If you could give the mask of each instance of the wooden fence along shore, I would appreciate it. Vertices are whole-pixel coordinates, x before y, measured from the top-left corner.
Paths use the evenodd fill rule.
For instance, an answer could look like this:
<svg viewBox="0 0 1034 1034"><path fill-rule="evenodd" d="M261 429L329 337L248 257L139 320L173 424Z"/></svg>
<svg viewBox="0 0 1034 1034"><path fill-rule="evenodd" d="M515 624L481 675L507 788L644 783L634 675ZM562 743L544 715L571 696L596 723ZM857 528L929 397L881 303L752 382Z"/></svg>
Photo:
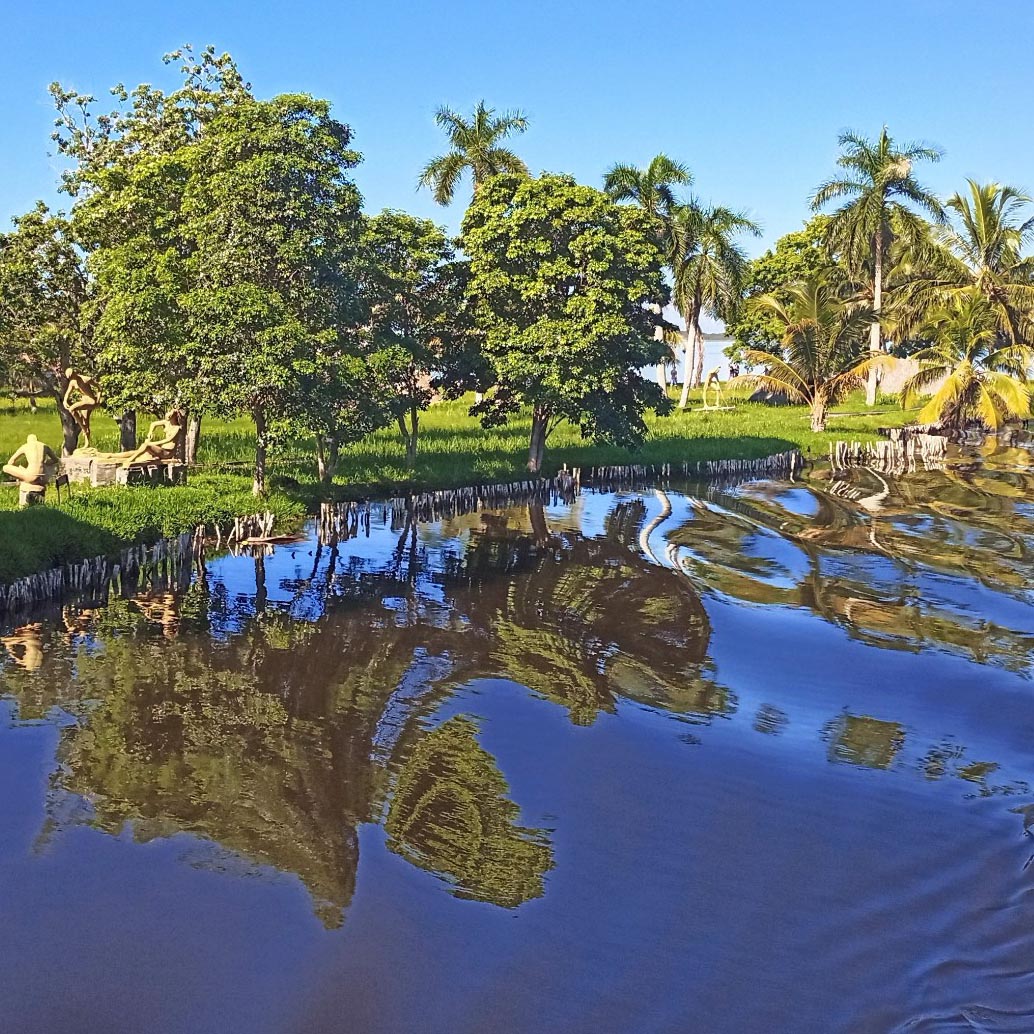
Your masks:
<svg viewBox="0 0 1034 1034"><path fill-rule="evenodd" d="M413 521L428 521L489 509L503 508L537 500L544 503L571 502L584 486L594 491L606 491L639 483L674 477L715 481L730 481L772 476L792 477L806 465L800 451L795 449L757 459L700 461L695 463L606 466L561 471L554 478L535 478L499 484L420 493L376 503L352 502L322 504L315 520L321 541L347 539L370 530L373 514L396 530ZM217 549L224 544L234 549L273 543L274 514L265 512L235 519L228 528L214 527L210 536L206 527L153 544L129 547L114 557L97 557L34 574L0 586L0 614L11 613L72 595L100 595L113 586L121 592L125 581L136 589L151 580L167 579L203 560L205 546L212 538ZM923 428L893 429L890 440L876 443L836 442L830 446L830 463L836 469L865 464L893 474L913 470L920 459L927 465L943 463L948 440Z"/></svg>
<svg viewBox="0 0 1034 1034"><path fill-rule="evenodd" d="M163 539L151 545L142 544L129 547L115 555L94 557L23 577L7 584L0 584L0 614L8 614L69 597L101 597L113 588L118 592L138 590L152 584L156 587L178 581L189 572L193 565L202 561L207 540L207 528L200 526L193 531ZM217 546L225 540L229 546L270 535L275 515L267 512L238 518L225 530L216 525L213 530Z"/></svg>
<svg viewBox="0 0 1034 1034"><path fill-rule="evenodd" d="M907 435L902 435L890 440L867 443L839 441L830 444L829 462L834 471L850 467L865 466L878 470L882 473L899 474L915 470L920 461L926 470L942 468L947 453L948 439L941 435L920 432Z"/></svg>

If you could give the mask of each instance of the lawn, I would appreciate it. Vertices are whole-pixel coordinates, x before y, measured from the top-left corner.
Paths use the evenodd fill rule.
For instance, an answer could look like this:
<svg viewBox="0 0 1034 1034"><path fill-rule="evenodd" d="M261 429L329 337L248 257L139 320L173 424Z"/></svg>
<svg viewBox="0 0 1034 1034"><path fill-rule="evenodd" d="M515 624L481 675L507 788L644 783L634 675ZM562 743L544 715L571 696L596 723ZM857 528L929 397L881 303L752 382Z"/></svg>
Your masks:
<svg viewBox="0 0 1034 1034"><path fill-rule="evenodd" d="M257 504L249 495L254 436L249 420L205 420L196 470L187 488L77 489L70 502L20 514L0 512L0 581L128 544L186 530L200 524L268 507L286 518L314 505L319 493L312 447L300 441L272 456L271 500ZM915 416L888 402L866 412L860 393L831 415L826 433L813 434L805 407L769 407L738 400L730 410L701 411L698 395L689 410L648 419L649 436L637 453L582 441L576 427L561 424L550 440L546 458L547 474L565 464L574 467L760 457L798 446L806 455L825 456L831 440L875 440L877 427L904 423ZM423 415L419 454L415 470L406 470L403 445L394 429L387 428L344 450L333 492L338 497L387 494L402 488L453 487L466 484L505 481L524 477L531 416L523 414L504 427L485 429L467 413L471 399L435 405ZM43 403L34 414L23 401L0 404L0 461L6 459L32 432L55 448L60 441L60 426L52 403ZM117 430L114 421L99 412L94 417L95 443L101 449L117 449ZM18 499L14 487L0 486L0 511L13 510ZM140 416L141 434L146 430L146 419Z"/></svg>

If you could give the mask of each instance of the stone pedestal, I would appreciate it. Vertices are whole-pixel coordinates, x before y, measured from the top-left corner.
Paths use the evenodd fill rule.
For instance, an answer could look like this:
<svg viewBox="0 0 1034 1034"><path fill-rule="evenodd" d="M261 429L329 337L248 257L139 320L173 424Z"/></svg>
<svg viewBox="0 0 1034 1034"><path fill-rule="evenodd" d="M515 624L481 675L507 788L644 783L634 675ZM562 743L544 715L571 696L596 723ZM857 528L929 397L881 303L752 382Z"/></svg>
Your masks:
<svg viewBox="0 0 1034 1034"><path fill-rule="evenodd" d="M19 482L19 506L23 508L37 504L43 501L45 494L45 485L35 485Z"/></svg>

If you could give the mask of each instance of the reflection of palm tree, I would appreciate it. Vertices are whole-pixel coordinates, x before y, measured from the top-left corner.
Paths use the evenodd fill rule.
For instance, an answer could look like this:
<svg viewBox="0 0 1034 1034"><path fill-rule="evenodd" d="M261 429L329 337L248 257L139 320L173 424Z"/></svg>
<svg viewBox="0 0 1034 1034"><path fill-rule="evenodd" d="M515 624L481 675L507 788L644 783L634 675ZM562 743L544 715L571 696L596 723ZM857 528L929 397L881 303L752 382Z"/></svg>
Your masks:
<svg viewBox="0 0 1034 1034"><path fill-rule="evenodd" d="M420 739L400 771L385 825L391 849L422 868L438 872L453 883L455 896L485 901L511 909L543 894L543 875L554 866L546 831L516 825L519 809L507 796L509 787L491 755L477 743L475 723L464 717L454 717Z"/></svg>

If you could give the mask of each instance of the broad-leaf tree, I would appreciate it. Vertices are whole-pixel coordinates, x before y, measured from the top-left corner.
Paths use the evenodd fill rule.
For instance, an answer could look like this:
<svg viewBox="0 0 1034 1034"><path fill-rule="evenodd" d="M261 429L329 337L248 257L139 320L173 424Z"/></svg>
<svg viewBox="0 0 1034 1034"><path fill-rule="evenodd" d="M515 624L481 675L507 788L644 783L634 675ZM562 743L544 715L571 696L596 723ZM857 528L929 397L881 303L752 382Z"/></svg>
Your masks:
<svg viewBox="0 0 1034 1034"><path fill-rule="evenodd" d="M371 367L384 385L385 403L405 442L407 463L411 468L416 461L420 414L432 402L436 379L450 363L449 353L463 338L462 315L465 301L463 272L457 268L454 247L442 228L429 221L389 209L369 219L364 237L363 276L370 312L369 327L372 339Z"/></svg>
<svg viewBox="0 0 1034 1034"><path fill-rule="evenodd" d="M94 286L91 313L95 327L94 373L99 374L106 405L116 413L140 409L161 412L174 406L188 414L187 459L193 461L202 411L212 408L206 385L195 375L200 346L181 301L188 288L186 260L193 248L184 231L182 200L189 174L186 147L201 136L207 124L223 109L252 95L231 57L207 47L199 56L188 46L165 56L165 64L178 63L181 82L171 93L144 83L131 91L119 83L112 90L115 108L98 114L94 97L51 84L58 116L53 136L59 153L71 161L62 176L62 188L76 199L74 219L77 234L90 248L89 267ZM123 447L134 446L134 421L123 418Z"/></svg>
<svg viewBox="0 0 1034 1034"><path fill-rule="evenodd" d="M480 189L464 219L462 245L471 262L470 294L485 335L485 350L496 371L496 387L476 409L487 423L502 422L524 405L532 409L528 468L540 472L548 435L563 419L578 424L584 437L635 447L645 435L644 410L669 405L659 389L642 378L641 368L660 361L666 346L652 339L655 318L648 308L667 299L661 268L662 258L649 217L633 207L616 204L603 193L564 176L545 175L535 180L517 176L495 176Z"/></svg>
<svg viewBox="0 0 1034 1034"><path fill-rule="evenodd" d="M62 451L68 456L76 447L80 426L62 403L67 384L66 369L88 361L92 352L91 329L86 311L90 290L83 254L75 240L68 220L39 202L32 211L16 219L13 231L0 235L0 362L10 382L38 385L55 399L63 434Z"/></svg>
<svg viewBox="0 0 1034 1034"><path fill-rule="evenodd" d="M419 184L431 189L437 203L446 207L452 202L456 188L464 173L469 171L472 179L474 195L489 177L503 173L527 175L528 170L523 160L503 143L510 135L524 133L528 126L528 118L519 111L508 111L498 114L482 100L478 102L471 117L467 118L445 106L438 108L434 120L447 134L450 150L428 162L420 175Z"/></svg>
<svg viewBox="0 0 1034 1034"><path fill-rule="evenodd" d="M743 354L748 362L765 368L765 372L749 374L738 379L746 385L784 394L792 402L807 404L811 410L812 431L824 431L828 410L861 380L872 360L863 358L865 333L872 316L869 307L841 297L842 287L821 274L787 288L782 293L761 296L751 301L781 326L781 355L775 356L765 351L746 349Z"/></svg>
<svg viewBox="0 0 1034 1034"><path fill-rule="evenodd" d="M255 493L264 492L267 454L279 430L304 428L310 400L321 425L307 430L324 433L326 412L308 393L322 383L332 388L341 357L356 354L356 334L363 317L356 265L361 233L360 196L349 174L360 158L350 147L351 129L330 116L329 103L304 95L282 95L265 102L245 98L219 112L188 150L188 181L183 194L184 230L193 247L189 260L190 289L183 298L201 351L198 373L222 411L249 413L256 426Z"/></svg>
<svg viewBox="0 0 1034 1034"><path fill-rule="evenodd" d="M896 145L885 126L875 142L850 131L838 137L842 152L837 162L844 174L824 182L816 191L812 200L813 209L820 210L836 200L843 203L832 212L828 227L830 246L842 255L849 268L856 276L864 272L872 285L872 324L870 328L870 352L882 352L882 333L880 320L882 312L886 256L892 239L892 217L905 226L918 221L922 211L937 221L944 221L943 209L936 197L918 182L913 173L914 164L921 161L937 162L942 155L939 149L923 144ZM879 364L871 364L867 385L867 405L875 404Z"/></svg>
<svg viewBox="0 0 1034 1034"><path fill-rule="evenodd" d="M839 272L846 279L846 274L831 256L826 244L828 216L815 216L800 229L780 237L773 248L749 262L744 276L742 302L726 321L726 328L735 343L726 350L731 360L740 360L742 349L779 353L784 327L768 308L750 304L751 299L769 294L786 298L786 290L793 285L821 274L832 277Z"/></svg>
<svg viewBox="0 0 1034 1034"><path fill-rule="evenodd" d="M1030 417L1030 391L1026 383L1028 372L1034 365L1034 348L1002 342L1001 312L976 284L964 291L954 294L946 304L931 311L923 335L933 343L911 357L919 364L919 370L902 388L902 404L908 406L936 388L917 418L923 423L939 423L957 429L970 421L978 421L995 432L1006 418L1023 419Z"/></svg>

